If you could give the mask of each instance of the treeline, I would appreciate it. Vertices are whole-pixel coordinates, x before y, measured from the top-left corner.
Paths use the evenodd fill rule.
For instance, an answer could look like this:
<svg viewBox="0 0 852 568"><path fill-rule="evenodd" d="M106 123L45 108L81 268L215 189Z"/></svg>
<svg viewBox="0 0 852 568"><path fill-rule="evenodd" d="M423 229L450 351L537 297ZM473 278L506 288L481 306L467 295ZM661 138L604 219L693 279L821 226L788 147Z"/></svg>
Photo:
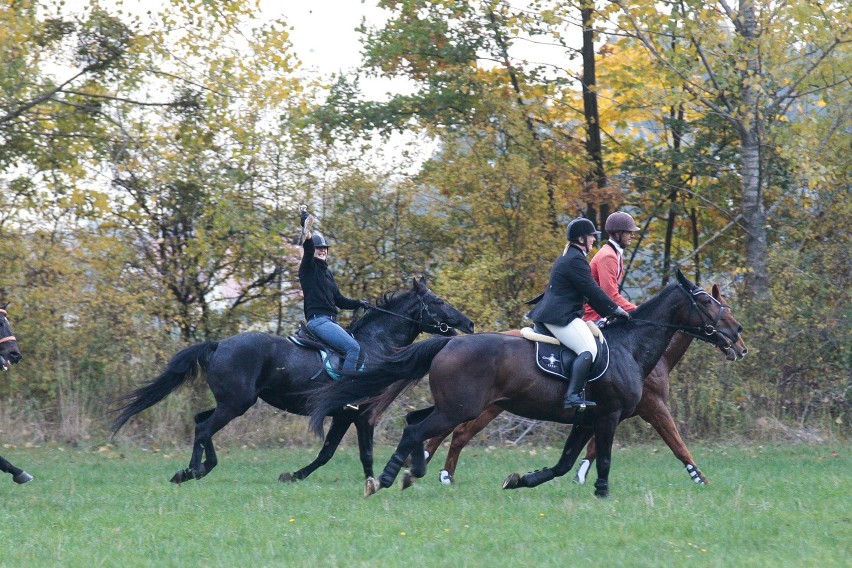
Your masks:
<svg viewBox="0 0 852 568"><path fill-rule="evenodd" d="M412 276L426 276L435 291L473 318L479 331L502 330L524 323L525 304L546 285L551 260L562 250L566 221L583 213L601 225L608 211L629 210L644 230L629 258L625 289L635 303L652 295L680 268L702 284L719 283L744 328L750 355L732 365L707 346L694 346L674 375L671 405L686 434L708 438L750 433L758 417L835 436L849 436L850 180L850 28L842 3L700 2L616 2L593 9L562 2L382 1L390 17L381 27L363 29L364 65L350 76L314 77L301 70L283 21L257 23L254 1L207 3L175 0L158 12L133 15L92 2L76 15L45 1L5 1L0 14L0 49L5 70L0 79L0 298L8 310L25 359L0 381L0 437L18 442L51 440L81 442L105 436L109 400L157 374L171 355L187 344L252 329L289 334L302 316L296 273L299 205L309 205L331 245L331 262L341 289L353 298L372 297L405 287ZM209 396L203 383L141 416L136 432L180 443ZM407 87L380 100L366 99L359 86L372 75L403 80ZM538 64L523 51L527 43L547 44L560 57ZM286 426L280 435L289 441L306 433ZM405 403L418 404L428 393L414 390Z"/></svg>

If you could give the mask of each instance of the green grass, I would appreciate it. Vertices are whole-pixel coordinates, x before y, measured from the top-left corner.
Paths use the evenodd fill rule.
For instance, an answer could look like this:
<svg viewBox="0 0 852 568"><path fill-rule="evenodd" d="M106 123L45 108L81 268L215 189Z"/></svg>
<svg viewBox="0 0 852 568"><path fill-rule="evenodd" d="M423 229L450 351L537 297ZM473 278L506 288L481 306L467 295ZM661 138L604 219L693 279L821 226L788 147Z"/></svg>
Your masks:
<svg viewBox="0 0 852 568"><path fill-rule="evenodd" d="M554 464L558 449L468 449L459 466L456 487L443 487L437 481L438 463L430 465L428 477L403 493L395 486L365 500L355 449L343 448L330 464L299 484L279 484L277 474L306 464L313 456L312 450L260 449L221 450L219 467L207 478L175 486L167 481L188 459L187 449L156 453L137 449L3 449L4 455L36 476L35 482L17 487L6 474L0 478L0 566L31 567L64 566L489 566L563 566L584 563L600 566L848 566L852 545L852 508L849 446L837 444L821 446L692 446L692 450L713 485L699 488L663 446L642 446L616 450L611 478L612 497L603 501L593 497L594 470L585 486L572 484L570 475L534 489L504 491L499 487L507 474ZM377 464L389 458L390 448L377 448Z"/></svg>

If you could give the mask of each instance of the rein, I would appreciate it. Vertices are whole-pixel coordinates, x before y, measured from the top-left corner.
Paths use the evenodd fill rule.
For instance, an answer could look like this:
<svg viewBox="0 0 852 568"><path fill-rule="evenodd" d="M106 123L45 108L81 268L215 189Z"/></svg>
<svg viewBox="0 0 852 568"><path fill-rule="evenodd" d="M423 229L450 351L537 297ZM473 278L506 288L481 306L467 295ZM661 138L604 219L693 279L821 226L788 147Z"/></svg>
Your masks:
<svg viewBox="0 0 852 568"><path fill-rule="evenodd" d="M370 306L370 309L375 310L398 317L399 318L416 323L424 327L436 329L442 333L447 333L451 327L447 323L441 322L437 316L429 310L424 301L422 296L418 295L418 299L420 303L420 313L426 312L436 323L428 323L424 322L422 316L420 320L409 317L405 315L394 312L375 306Z"/></svg>
<svg viewBox="0 0 852 568"><path fill-rule="evenodd" d="M679 324L667 324L639 318L631 318L631 321L651 325L658 327L675 329L698 339L707 340L715 334L718 334L729 342L729 346L736 342L715 327L716 326L727 308L720 302L714 298L703 289L698 288L692 292L687 291L684 287L678 284L678 288L682 290L688 297L690 301L690 310L695 309L701 318L704 325L700 326L690 326ZM704 313L698 306L693 297L701 294L706 294L718 305L719 310L715 317L711 323L706 322Z"/></svg>

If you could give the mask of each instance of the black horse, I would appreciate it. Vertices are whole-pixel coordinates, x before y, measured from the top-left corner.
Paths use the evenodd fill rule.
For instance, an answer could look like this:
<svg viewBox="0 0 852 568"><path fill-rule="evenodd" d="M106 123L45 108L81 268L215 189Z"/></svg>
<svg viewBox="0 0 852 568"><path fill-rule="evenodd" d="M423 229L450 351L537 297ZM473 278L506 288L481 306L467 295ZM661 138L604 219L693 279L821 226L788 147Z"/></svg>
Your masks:
<svg viewBox="0 0 852 568"><path fill-rule="evenodd" d="M610 355L604 351L593 368L592 375L601 377L588 384L588 395L598 406L581 411L562 408L566 383L547 375L535 366L535 346L529 340L505 334L490 333L454 338L433 338L403 349L367 370L356 379L347 379L315 393L311 401L312 427L319 432L324 413L345 404L370 399L378 412L390 404L390 395L379 394L390 385L408 385L419 380L428 372L435 406L410 413L400 443L378 480L367 479L366 495L392 484L407 458L411 459L411 476L418 478L425 475L424 441L448 432L460 424L477 418L490 404L526 418L574 424L560 459L556 466L523 475L511 474L504 483L504 488L533 487L569 472L581 451L594 434L597 450L596 496L609 495L608 481L613 437L618 423L632 415L642 395L643 380L656 364L678 330L720 347L729 348L737 342L742 329L726 305L688 280L678 271L677 282L669 285L653 298L638 307L631 322L614 324L605 331Z"/></svg>
<svg viewBox="0 0 852 568"><path fill-rule="evenodd" d="M11 325L7 315L6 308L8 304L4 304L0 310L0 368L4 371L8 370L10 364L16 364L23 358L18 348L17 341L11 329ZM0 456L0 471L11 474L15 483L22 484L32 481L33 476L12 464L7 460Z"/></svg>
<svg viewBox="0 0 852 568"><path fill-rule="evenodd" d="M232 420L243 414L260 399L280 409L296 414L306 414L306 396L320 386L331 382L318 351L301 346L284 337L258 332L236 334L219 342L207 341L188 347L174 355L164 371L151 382L117 400L124 405L114 411L119 414L112 424L113 433L117 432L130 418L157 403L186 381L196 378L199 368L206 372L207 382L216 399L216 407L197 414L192 456L188 468L177 472L170 481L176 483L204 477L218 464L211 437ZM412 343L422 331L447 336L455 335L455 328L467 333L473 333L473 324L470 319L429 290L423 280L414 279L412 289L385 295L375 306L351 324L350 331L362 346L367 359ZM279 481L293 481L303 479L330 460L348 428L354 423L357 431L361 460L366 478L372 476L373 425L369 420L369 407L347 408L342 406L329 412L333 422L316 461L292 474L282 472Z"/></svg>

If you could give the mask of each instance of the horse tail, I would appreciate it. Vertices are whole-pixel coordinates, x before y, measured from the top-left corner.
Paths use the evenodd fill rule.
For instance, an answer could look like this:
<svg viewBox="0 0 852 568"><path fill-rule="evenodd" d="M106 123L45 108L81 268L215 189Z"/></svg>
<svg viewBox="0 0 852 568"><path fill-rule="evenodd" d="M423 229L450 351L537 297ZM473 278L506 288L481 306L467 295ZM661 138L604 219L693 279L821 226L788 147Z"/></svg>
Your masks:
<svg viewBox="0 0 852 568"><path fill-rule="evenodd" d="M388 356L371 356L374 362L361 371L353 373L346 373L341 380L328 384L312 393L308 401L308 410L311 416L310 426L318 435L322 435L323 419L332 412L349 404L363 401L376 395L390 385L400 382L404 383L403 388L390 389L398 395L409 385L415 383L424 377L429 370L433 359L453 338L449 337L434 337L401 349ZM384 404L385 409L393 399Z"/></svg>
<svg viewBox="0 0 852 568"><path fill-rule="evenodd" d="M114 402L125 403L111 412L120 413L110 426L113 436L132 417L161 401L173 391L189 380L195 379L199 374L199 369L206 373L209 358L218 346L218 342L206 341L187 347L174 355L162 373L150 382L127 394L117 398Z"/></svg>

